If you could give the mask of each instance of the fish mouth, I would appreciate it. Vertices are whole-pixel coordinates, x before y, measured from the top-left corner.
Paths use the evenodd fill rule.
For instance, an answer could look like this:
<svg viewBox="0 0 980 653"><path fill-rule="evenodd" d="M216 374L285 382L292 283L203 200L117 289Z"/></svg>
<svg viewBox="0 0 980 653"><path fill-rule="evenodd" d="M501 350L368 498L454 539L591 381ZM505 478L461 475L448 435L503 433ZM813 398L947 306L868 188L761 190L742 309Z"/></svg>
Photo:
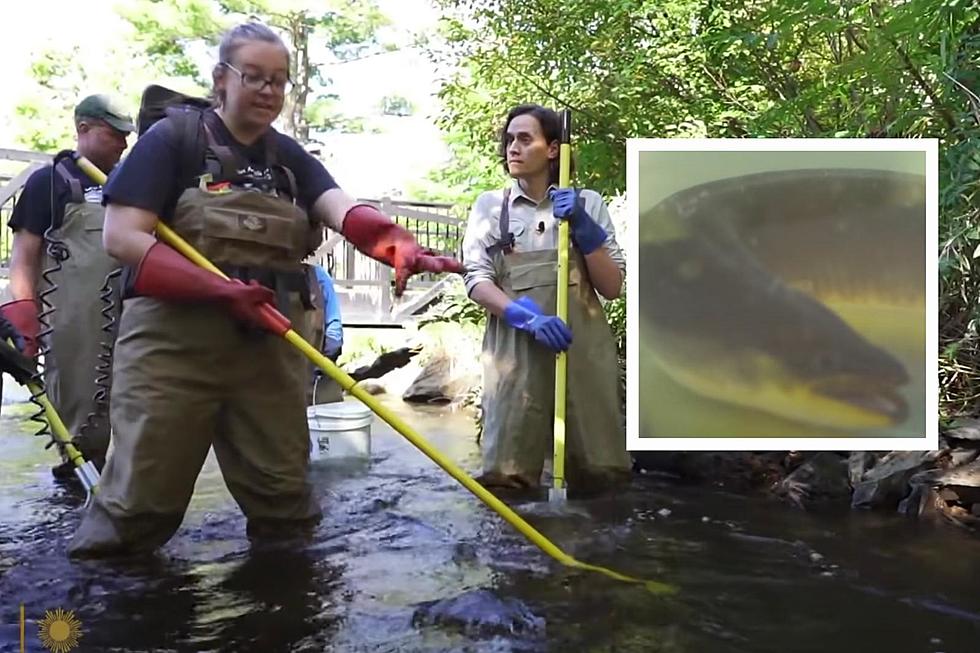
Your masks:
<svg viewBox="0 0 980 653"><path fill-rule="evenodd" d="M877 415L887 420L890 425L896 425L908 418L909 410L908 404L898 391L896 385L887 381L871 380L865 377L838 377L820 382L812 387L814 392L836 402L843 402L853 409Z"/></svg>

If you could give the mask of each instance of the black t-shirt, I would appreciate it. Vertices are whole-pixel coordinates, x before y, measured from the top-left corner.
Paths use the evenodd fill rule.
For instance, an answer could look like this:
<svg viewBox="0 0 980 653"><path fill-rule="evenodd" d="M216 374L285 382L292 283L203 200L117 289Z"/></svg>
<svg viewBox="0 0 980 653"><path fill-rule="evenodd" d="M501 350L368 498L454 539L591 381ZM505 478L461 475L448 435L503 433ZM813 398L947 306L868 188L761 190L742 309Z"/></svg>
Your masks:
<svg viewBox="0 0 980 653"><path fill-rule="evenodd" d="M186 188L188 180L200 175L205 167L202 158L200 170L189 172L179 168L184 155L179 150L178 130L172 120L164 119L154 124L136 143L131 152L113 172L105 188L103 202L132 206L153 212L164 221L170 221L178 199ZM298 190L297 202L308 211L322 192L339 187L325 167L308 153L292 138L272 130L275 141L277 162L290 169L295 176ZM261 138L250 146L241 145L213 111L207 111L206 119L217 143L232 148L250 164L247 168L236 171L240 177L265 178L270 174L266 162L266 144Z"/></svg>
<svg viewBox="0 0 980 653"><path fill-rule="evenodd" d="M41 237L52 223L51 185L53 166L45 166L32 174L28 179L14 208L8 224L12 230L22 229ZM62 160L69 175L78 179L84 194L85 202L102 203L102 187L93 181L69 159ZM63 218L65 206L71 198L70 186L59 174L55 174L54 219L59 225Z"/></svg>

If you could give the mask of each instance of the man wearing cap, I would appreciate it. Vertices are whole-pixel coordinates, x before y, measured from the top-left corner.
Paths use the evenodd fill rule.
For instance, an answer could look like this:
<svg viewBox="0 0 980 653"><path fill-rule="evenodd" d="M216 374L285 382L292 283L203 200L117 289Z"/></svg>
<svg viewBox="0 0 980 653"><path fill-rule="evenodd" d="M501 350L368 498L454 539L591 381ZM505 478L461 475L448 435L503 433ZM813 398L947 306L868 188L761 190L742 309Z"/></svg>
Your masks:
<svg viewBox="0 0 980 653"><path fill-rule="evenodd" d="M64 243L69 257L61 263L61 269L48 275L57 288L45 298L56 309L46 319L52 329L49 339L50 353L45 361L45 382L47 394L85 457L102 469L109 441L109 426L107 417L89 418L95 407L96 377L101 342L115 337L102 331L104 320L99 294L108 273L119 266L103 250L101 239L104 211L101 203L102 187L80 170L70 158L61 158L55 166L42 167L28 178L8 224L14 232L10 265L10 290L13 300L0 306L0 313L15 327L21 338L25 355L35 356L39 348L39 294L48 286L41 279L41 273L57 266L44 241L49 228L48 238ZM82 100L75 109L76 150L108 175L127 147L127 135L135 130L131 118L106 95L92 95ZM73 478L72 463L66 460L52 471L57 478Z"/></svg>

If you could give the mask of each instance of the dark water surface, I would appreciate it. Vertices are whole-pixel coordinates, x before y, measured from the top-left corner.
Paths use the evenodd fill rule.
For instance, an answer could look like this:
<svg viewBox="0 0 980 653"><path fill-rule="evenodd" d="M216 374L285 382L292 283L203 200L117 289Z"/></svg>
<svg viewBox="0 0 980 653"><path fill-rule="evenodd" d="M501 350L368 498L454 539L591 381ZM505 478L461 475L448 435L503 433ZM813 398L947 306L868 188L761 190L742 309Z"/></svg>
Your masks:
<svg viewBox="0 0 980 653"><path fill-rule="evenodd" d="M640 477L629 492L614 498L570 502L563 512L526 499L515 506L524 517L573 556L630 574L670 582L680 590L668 598L594 574L566 569L554 563L382 422L375 421L372 463L364 466L319 466L313 474L325 514L314 545L304 550L249 551L242 516L223 485L212 457L206 464L185 522L177 536L154 559L69 563L64 549L80 517L81 498L52 483L49 471L53 458L5 408L0 433L0 651L19 651L18 607L24 603L27 616L27 651L43 651L36 628L46 610L74 610L84 630L78 651L456 651L873 652L977 653L980 643L980 540L955 529L908 522L898 516L863 513L807 514L773 502ZM390 404L422 434L471 473L479 461L467 414Z"/></svg>

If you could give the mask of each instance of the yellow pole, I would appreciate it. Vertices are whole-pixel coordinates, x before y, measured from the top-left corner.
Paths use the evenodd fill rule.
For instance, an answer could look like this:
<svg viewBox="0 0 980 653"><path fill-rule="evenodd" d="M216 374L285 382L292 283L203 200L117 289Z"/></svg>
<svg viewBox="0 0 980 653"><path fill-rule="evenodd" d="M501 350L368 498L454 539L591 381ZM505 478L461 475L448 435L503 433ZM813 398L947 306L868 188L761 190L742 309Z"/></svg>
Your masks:
<svg viewBox="0 0 980 653"><path fill-rule="evenodd" d="M675 587L656 581L648 581L627 576L603 567L581 562L573 558L559 548L496 497L447 458L400 418L360 387L352 377L338 367L291 328L282 336L297 348L313 363L368 407L377 415L510 524L542 551L564 565L580 569L594 571L618 580L643 584L649 591L657 593L670 593L675 591ZM159 237L195 264L227 280L228 277L162 221L158 220L155 230ZM78 156L75 163L97 183L105 184L105 174L83 157Z"/></svg>
<svg viewBox="0 0 980 653"><path fill-rule="evenodd" d="M557 352L555 367L554 431L553 436L553 486L549 491L549 501L561 503L567 499L567 489L565 485L566 397L567 369L567 352ZM559 222L557 254L558 258L557 296L556 308L557 315L563 322L568 323L569 230L567 219ZM561 113L561 137L559 155L559 188L566 188L570 187L571 131L571 111L565 108Z"/></svg>
<svg viewBox="0 0 980 653"><path fill-rule="evenodd" d="M71 437L66 426L51 403L44 390L36 384L28 382L27 387L36 396L36 400L42 405L47 420L56 439L62 443L69 458L76 467L82 467L86 462L80 452L71 442ZM96 492L96 487L92 486L89 490Z"/></svg>
<svg viewBox="0 0 980 653"><path fill-rule="evenodd" d="M85 460L81 453L72 443L72 437L63 421L51 402L42 386L32 381L27 381L25 385L31 393L34 400L42 407L46 421L51 429L52 435L62 446L70 461L75 465L76 473L86 490L93 494L97 492L97 487L99 476L97 468L90 462ZM8 341L10 347L15 346Z"/></svg>
<svg viewBox="0 0 980 653"><path fill-rule="evenodd" d="M23 602L20 605L20 653L25 653L25 644L26 640L25 635L25 608Z"/></svg>

